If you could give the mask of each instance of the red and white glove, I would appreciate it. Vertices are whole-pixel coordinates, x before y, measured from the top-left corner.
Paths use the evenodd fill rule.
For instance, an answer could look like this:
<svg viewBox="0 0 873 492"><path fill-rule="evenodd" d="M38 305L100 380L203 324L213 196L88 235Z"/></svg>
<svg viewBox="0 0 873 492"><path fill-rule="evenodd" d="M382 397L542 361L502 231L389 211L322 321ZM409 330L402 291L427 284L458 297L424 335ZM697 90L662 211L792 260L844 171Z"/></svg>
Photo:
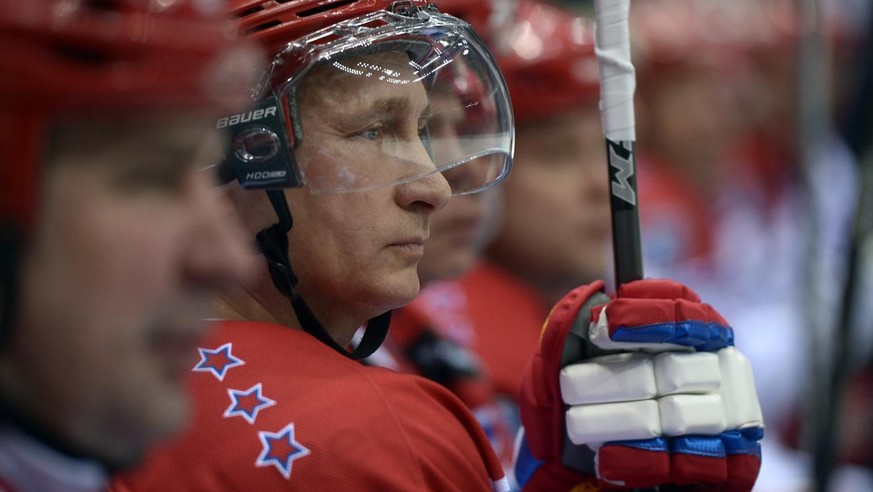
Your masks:
<svg viewBox="0 0 873 492"><path fill-rule="evenodd" d="M524 432L517 448L515 475L523 490L566 491L584 483L600 488L644 488L670 484L702 484L702 490L737 492L750 491L758 475L763 422L749 361L733 347L733 330L719 314L685 286L672 281L649 279L622 284L615 299L604 295L602 281L574 289L555 305L544 327L539 349L527 370L520 394L520 409Z"/></svg>

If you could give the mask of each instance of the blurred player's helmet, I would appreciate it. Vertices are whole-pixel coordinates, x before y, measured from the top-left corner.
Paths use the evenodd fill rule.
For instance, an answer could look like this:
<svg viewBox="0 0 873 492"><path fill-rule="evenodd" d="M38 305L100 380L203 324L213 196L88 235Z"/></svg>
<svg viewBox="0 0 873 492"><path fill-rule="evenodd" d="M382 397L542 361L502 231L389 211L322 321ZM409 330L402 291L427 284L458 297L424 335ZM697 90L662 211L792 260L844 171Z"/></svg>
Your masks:
<svg viewBox="0 0 873 492"><path fill-rule="evenodd" d="M520 0L516 5L515 9L494 34L492 45L500 67L507 81L517 121L523 122L546 118L581 106L596 100L599 93L599 74L597 61L594 51L593 22L571 11L540 0Z"/></svg>
<svg viewBox="0 0 873 492"><path fill-rule="evenodd" d="M599 92L599 71L594 49L593 31L594 23L576 12L544 0L445 0L440 2L441 10L470 22L473 27L488 43L506 80L512 99L514 115L517 122L524 122L553 116L596 100Z"/></svg>
<svg viewBox="0 0 873 492"><path fill-rule="evenodd" d="M252 84L258 68L251 66L252 56L237 57L238 51L256 49L231 43L236 35L232 25L225 17L223 2L208 0L180 0L159 2L148 0L29 0L0 2L0 174L3 190L0 197L0 301L2 328L11 322L16 264L22 240L33 228L42 163L47 136L54 121L106 113L128 114L132 110L157 110L182 106L209 106L221 113L246 102L246 86Z"/></svg>
<svg viewBox="0 0 873 492"><path fill-rule="evenodd" d="M303 329L338 351L356 358L366 357L382 344L390 316L386 314L371 321L359 347L351 354L334 342L296 291L296 280L288 256L287 234L293 222L281 188L304 187L313 194L361 192L398 185L438 173L444 174L454 194L476 193L501 181L511 169L514 133L511 105L505 83L488 49L467 23L443 13L424 0L293 0L285 2L270 0L235 0L230 13L238 19L242 33L259 41L276 56L253 94L259 103L254 111L219 119L217 126L230 129L231 143L222 174L227 181L235 179L245 188L266 189L280 222L258 234L257 240L267 260L275 286L289 297ZM307 137L307 129L300 111L300 89L307 76L315 72L348 81L358 77L390 94L403 85L420 83L428 94L429 108L417 135L391 135L385 148L398 149L378 163L362 159L310 159L297 149ZM430 158L426 164L403 154L411 143L425 148ZM381 64L371 56L386 53L400 54L400 68ZM342 91L324 96L344 101Z"/></svg>
<svg viewBox="0 0 873 492"><path fill-rule="evenodd" d="M13 222L20 228L27 228L34 208L34 186L40 166L45 128L50 119L116 111L185 105L225 105L230 97L243 101L245 84L251 81L253 67L234 67L234 57L228 51L234 35L231 24L223 18L222 2L185 0L158 2L143 0L89 1L29 0L25 2L1 2L0 7L0 96L0 144L4 189L0 197L0 215L4 223Z"/></svg>
<svg viewBox="0 0 873 492"><path fill-rule="evenodd" d="M689 3L675 0L651 0L635 5L630 14L632 59L640 77L651 77L669 73L679 67L695 67L710 70L720 67L737 70L737 56L743 49L754 49L782 38L785 32L779 22L774 23L769 7L773 3L768 1L751 1Z"/></svg>
<svg viewBox="0 0 873 492"><path fill-rule="evenodd" d="M518 0L438 0L437 3L440 11L463 20L470 24L478 35L484 39L492 50L491 39L496 30L505 20L506 15L513 11Z"/></svg>

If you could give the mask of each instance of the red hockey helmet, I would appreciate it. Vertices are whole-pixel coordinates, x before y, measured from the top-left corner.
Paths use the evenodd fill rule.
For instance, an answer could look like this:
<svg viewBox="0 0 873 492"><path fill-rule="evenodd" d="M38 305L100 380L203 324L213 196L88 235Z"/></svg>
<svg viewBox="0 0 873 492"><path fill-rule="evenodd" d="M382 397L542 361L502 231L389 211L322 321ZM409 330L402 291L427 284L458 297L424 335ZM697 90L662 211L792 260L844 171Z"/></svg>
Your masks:
<svg viewBox="0 0 873 492"><path fill-rule="evenodd" d="M799 37L798 8L793 0L737 0L730 2L688 2L680 0L648 0L634 4L630 11L630 29L634 63L642 77L658 76L680 67L720 70L726 73L737 71L749 55L760 54L767 56L777 52L785 56L797 46Z"/></svg>
<svg viewBox="0 0 873 492"><path fill-rule="evenodd" d="M183 106L215 107L216 112L247 103L247 95L258 69L253 47L232 43L235 36L233 25L225 19L223 2L208 0L151 1L147 0L28 0L0 2L0 124L0 181L3 185L0 201L0 234L17 236L31 229L46 134L54 119L97 113L127 114L131 110L158 110Z"/></svg>
<svg viewBox="0 0 873 492"><path fill-rule="evenodd" d="M28 237L33 234L41 175L49 134L59 123L96 116L129 117L131 112L155 112L182 107L205 109L218 113L247 104L262 59L253 44L234 44L235 30L225 16L223 3L218 0L12 0L0 2L0 175L3 190L0 194L0 345L4 342L15 311L20 254Z"/></svg>
<svg viewBox="0 0 873 492"><path fill-rule="evenodd" d="M521 122L545 118L595 101L599 93L599 72L596 57L594 53L593 22L570 11L549 3L537 0L520 0L508 23L495 33L492 42L500 67L506 78L517 120Z"/></svg>
<svg viewBox="0 0 873 492"><path fill-rule="evenodd" d="M478 176L477 180L463 180L463 187L451 187L454 194L478 192L504 179L511 167L514 131L508 94L502 77L487 48L467 23L444 13L424 0L303 0L280 2L272 0L235 0L231 10L244 34L263 43L276 56L258 88L260 105L250 114L231 115L217 123L230 128L233 143L227 158L227 178L235 178L245 188L307 187L311 193L336 193L364 191L419 179L435 172L445 172L456 167L477 168L470 175ZM454 87L465 92L456 94L462 102L459 122L451 136L441 136L422 128L421 138L434 163L423 167L399 154L391 157L403 169L400 175L385 173L383 163L345 160L334 169L323 169L332 162L313 164L294 152L307 134L299 112L298 90L305 77L315 68L340 76L365 78L390 93L397 85L422 84L430 92L436 87ZM407 59L399 70L364 58L384 52L404 53ZM440 105L430 100L430 112L440 112Z"/></svg>

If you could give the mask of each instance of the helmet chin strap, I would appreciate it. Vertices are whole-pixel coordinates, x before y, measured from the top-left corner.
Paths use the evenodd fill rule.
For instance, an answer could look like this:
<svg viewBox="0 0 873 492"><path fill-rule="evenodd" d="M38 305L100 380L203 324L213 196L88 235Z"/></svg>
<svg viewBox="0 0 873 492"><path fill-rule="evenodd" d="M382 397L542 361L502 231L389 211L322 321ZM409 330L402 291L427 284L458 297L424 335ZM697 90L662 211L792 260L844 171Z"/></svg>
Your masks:
<svg viewBox="0 0 873 492"><path fill-rule="evenodd" d="M20 239L21 235L13 233L11 226L8 231L0 224L0 348L6 347L12 337L12 326L17 313L18 299L20 258L23 252Z"/></svg>
<svg viewBox="0 0 873 492"><path fill-rule="evenodd" d="M271 203L279 218L279 222L259 232L256 237L259 246L267 262L272 280L277 289L289 298L303 330L340 353L355 360L366 358L378 349L387 335L391 315L390 311L368 321L366 330L360 344L351 352L337 343L324 328L296 289L298 280L291 266L289 255L288 233L293 225L292 216L283 192L279 190L267 190L267 194Z"/></svg>

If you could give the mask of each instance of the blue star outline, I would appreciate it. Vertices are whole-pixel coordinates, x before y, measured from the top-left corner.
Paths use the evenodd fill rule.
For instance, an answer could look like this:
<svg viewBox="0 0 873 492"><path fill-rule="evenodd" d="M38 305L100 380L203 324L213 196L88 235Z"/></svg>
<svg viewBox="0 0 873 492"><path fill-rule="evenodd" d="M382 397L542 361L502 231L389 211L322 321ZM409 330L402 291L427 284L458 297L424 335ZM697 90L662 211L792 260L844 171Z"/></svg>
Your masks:
<svg viewBox="0 0 873 492"><path fill-rule="evenodd" d="M229 369L237 366L244 365L244 361L236 357L232 353L232 343L227 343L215 349L198 348L201 359L192 370L195 372L208 372L213 374L219 381L223 380Z"/></svg>
<svg viewBox="0 0 873 492"><path fill-rule="evenodd" d="M276 404L275 401L262 395L262 383L259 383L244 391L232 389L228 389L228 394L232 402L223 415L226 418L237 416L243 417L250 424L254 424L260 411Z"/></svg>
<svg viewBox="0 0 873 492"><path fill-rule="evenodd" d="M285 479L290 479L293 462L310 454L310 450L295 440L295 430L294 423L292 422L276 433L263 431L258 433L264 449L256 461L256 467L274 466L283 475Z"/></svg>

